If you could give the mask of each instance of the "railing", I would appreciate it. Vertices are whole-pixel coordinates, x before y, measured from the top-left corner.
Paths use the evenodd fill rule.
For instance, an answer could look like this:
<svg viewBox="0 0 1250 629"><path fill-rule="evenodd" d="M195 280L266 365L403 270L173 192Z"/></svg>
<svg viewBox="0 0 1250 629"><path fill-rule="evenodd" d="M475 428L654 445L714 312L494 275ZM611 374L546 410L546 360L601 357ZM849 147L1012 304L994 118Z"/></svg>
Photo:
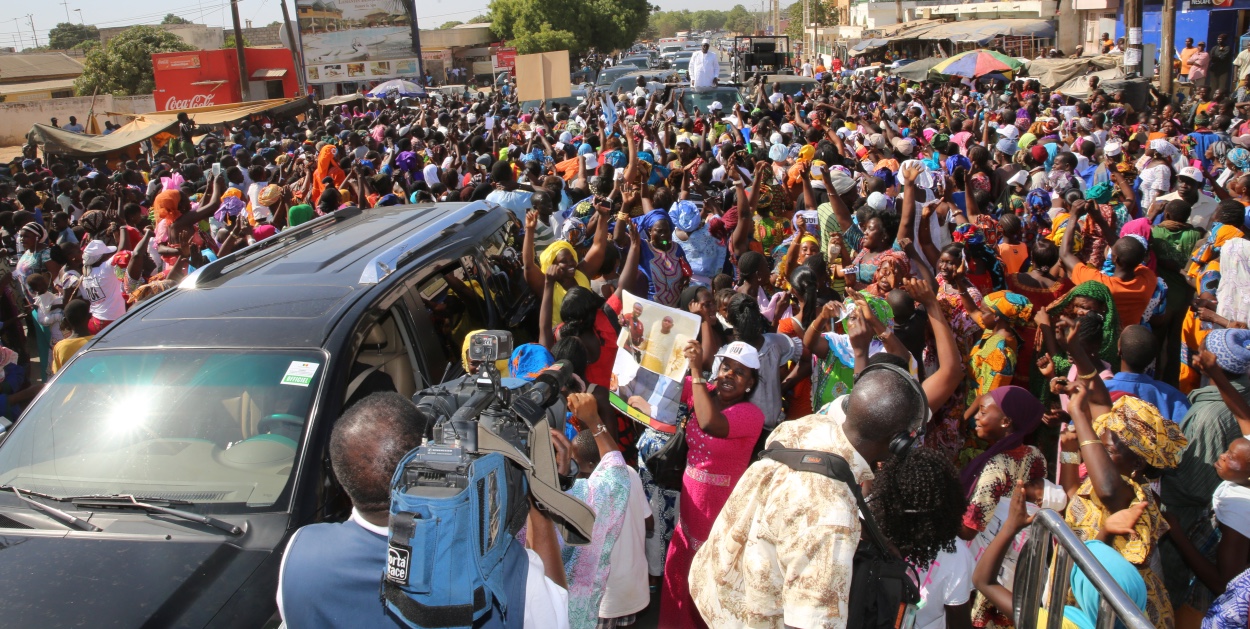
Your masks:
<svg viewBox="0 0 1250 629"><path fill-rule="evenodd" d="M1097 612L1096 625L1098 629L1113 629L1118 618L1127 629L1152 629L1152 625L1101 564L1055 511L1044 509L1037 513L1029 530L1028 540L1020 553L1015 572L1013 602L1015 626L1024 629L1044 629L1038 626L1037 619L1044 590L1048 589L1048 617L1045 629L1059 629L1063 619L1062 610L1069 591L1072 567L1075 560L1100 594L1100 605ZM1053 545L1055 556L1053 571L1049 570L1048 555Z"/></svg>

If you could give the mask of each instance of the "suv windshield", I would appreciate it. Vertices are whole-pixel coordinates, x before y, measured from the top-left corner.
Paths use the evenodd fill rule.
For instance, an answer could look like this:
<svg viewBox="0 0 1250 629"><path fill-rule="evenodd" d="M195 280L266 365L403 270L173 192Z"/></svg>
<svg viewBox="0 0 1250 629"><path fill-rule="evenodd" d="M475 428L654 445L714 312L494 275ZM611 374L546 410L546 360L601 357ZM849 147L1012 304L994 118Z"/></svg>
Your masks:
<svg viewBox="0 0 1250 629"><path fill-rule="evenodd" d="M217 504L216 511L230 511L228 505L245 508L274 508L291 478L298 445L325 366L325 354L315 350L276 351L159 349L90 351L74 360L47 388L0 447L0 484L59 497L119 494Z"/></svg>
<svg viewBox="0 0 1250 629"><path fill-rule="evenodd" d="M744 102L739 91L735 88L727 87L723 88L717 88L702 92L698 92L688 89L683 92L681 97L685 111L692 116L696 106L700 112L706 113L713 102L719 101L724 111L729 112L734 105Z"/></svg>

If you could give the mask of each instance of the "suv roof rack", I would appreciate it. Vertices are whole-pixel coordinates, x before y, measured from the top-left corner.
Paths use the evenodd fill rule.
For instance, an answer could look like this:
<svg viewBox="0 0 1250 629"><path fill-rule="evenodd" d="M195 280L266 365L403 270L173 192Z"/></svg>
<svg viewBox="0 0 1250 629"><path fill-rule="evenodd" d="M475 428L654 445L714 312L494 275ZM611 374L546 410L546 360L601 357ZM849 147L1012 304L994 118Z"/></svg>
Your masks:
<svg viewBox="0 0 1250 629"><path fill-rule="evenodd" d="M476 201L466 205L437 219L406 238L374 256L366 265L359 279L359 284L377 284L395 271L414 260L421 247L429 242L448 238L470 223L500 206L484 201Z"/></svg>
<svg viewBox="0 0 1250 629"><path fill-rule="evenodd" d="M358 207L352 206L316 218L298 226L280 232L274 236L253 244L222 257L198 269L183 279L178 288L195 288L199 283L213 281L225 274L228 268L261 252L278 247L285 247L318 233L324 229L360 215L363 211Z"/></svg>

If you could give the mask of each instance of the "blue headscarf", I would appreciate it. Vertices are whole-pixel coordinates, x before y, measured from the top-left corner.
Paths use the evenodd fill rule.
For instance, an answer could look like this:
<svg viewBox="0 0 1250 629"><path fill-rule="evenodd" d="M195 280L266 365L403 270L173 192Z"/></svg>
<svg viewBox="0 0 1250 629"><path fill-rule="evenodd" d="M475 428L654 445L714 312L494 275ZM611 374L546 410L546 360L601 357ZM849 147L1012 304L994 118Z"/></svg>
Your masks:
<svg viewBox="0 0 1250 629"><path fill-rule="evenodd" d="M657 185L666 179L671 171L670 169L657 163L653 154L649 151L640 151L638 154L638 159L647 163L651 166L650 176L648 182L649 185Z"/></svg>
<svg viewBox="0 0 1250 629"><path fill-rule="evenodd" d="M694 232L700 225L700 212L697 206L694 202L687 200L680 200L675 202L669 210L668 215L671 221L677 229L689 233Z"/></svg>
<svg viewBox="0 0 1250 629"><path fill-rule="evenodd" d="M583 142L578 145L577 154L580 156L590 153L594 152L593 148L589 143Z"/></svg>
<svg viewBox="0 0 1250 629"><path fill-rule="evenodd" d="M945 166L948 173L954 173L956 169L962 167L966 171L971 170L971 161L966 157L959 154L955 154L948 157L945 162Z"/></svg>
<svg viewBox="0 0 1250 629"><path fill-rule="evenodd" d="M665 210L659 209L654 209L643 216L632 219L642 238L646 239L652 227L661 220L669 219L669 215Z"/></svg>
<svg viewBox="0 0 1250 629"><path fill-rule="evenodd" d="M610 164L615 168L623 168L628 165L628 158L621 150L614 150L607 153L603 156L603 162Z"/></svg>
<svg viewBox="0 0 1250 629"><path fill-rule="evenodd" d="M1138 608L1144 610L1147 603L1147 595L1145 583L1137 568L1111 547L1100 541L1093 540L1085 543L1086 546ZM1064 618L1082 629L1095 629L1100 602L1100 595L1095 587L1079 566L1074 566L1070 577L1071 591L1078 606L1065 606L1064 611ZM1121 629L1125 626L1117 620L1116 626Z"/></svg>
<svg viewBox="0 0 1250 629"><path fill-rule="evenodd" d="M517 347L513 352L509 361L509 370L514 377L529 381L533 381L541 371L555 363L553 355L543 346L535 343L528 343Z"/></svg>

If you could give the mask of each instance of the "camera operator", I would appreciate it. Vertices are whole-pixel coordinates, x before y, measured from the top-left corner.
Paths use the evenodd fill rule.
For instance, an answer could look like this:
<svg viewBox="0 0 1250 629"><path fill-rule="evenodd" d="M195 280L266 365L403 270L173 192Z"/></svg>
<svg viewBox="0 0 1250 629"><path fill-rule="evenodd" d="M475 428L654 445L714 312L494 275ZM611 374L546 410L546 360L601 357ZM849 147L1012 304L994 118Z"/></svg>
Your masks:
<svg viewBox="0 0 1250 629"><path fill-rule="evenodd" d="M392 628L406 626L389 615L379 600L379 582L387 567L388 525L392 475L405 454L420 444L429 419L403 396L392 392L372 394L349 408L335 424L329 441L332 470L354 505L348 522L314 524L301 528L289 541L280 570L277 604L286 627L293 629L340 626ZM532 506L528 520L527 574L512 575L507 586L510 594L524 592L524 628L563 629L568 627L567 594L559 544L552 521ZM569 447L567 439L552 432L561 473L568 474ZM482 626L521 627L521 622L489 614Z"/></svg>

